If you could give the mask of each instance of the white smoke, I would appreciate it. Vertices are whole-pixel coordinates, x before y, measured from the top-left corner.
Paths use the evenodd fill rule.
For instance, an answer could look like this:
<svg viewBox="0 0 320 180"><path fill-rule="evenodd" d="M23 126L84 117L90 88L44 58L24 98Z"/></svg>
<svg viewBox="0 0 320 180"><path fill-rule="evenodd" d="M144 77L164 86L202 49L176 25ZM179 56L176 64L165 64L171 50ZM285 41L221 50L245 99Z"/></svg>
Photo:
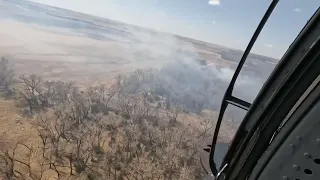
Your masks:
<svg viewBox="0 0 320 180"><path fill-rule="evenodd" d="M135 68L154 67L160 70L156 75L159 81L167 86L171 94L171 96L182 99L186 104L190 101L195 101L198 103L204 102L206 108L217 110L219 109L223 95L234 73L234 67L225 67L217 66L213 63L206 67L200 64L199 47L188 40L174 35L152 31L136 27L129 26L125 29L133 36L125 53L129 53ZM259 91L265 79L247 69L243 69L235 84L234 95L251 103ZM229 61L229 59L217 59L218 62ZM231 113L237 111L231 110Z"/></svg>
<svg viewBox="0 0 320 180"><path fill-rule="evenodd" d="M77 43L77 48L83 47L81 51L69 48L69 50L67 45L65 49L71 55L85 57L85 61L98 61L93 65L91 70L87 64L81 71L82 73L91 72L98 74L106 73L108 67L97 63L99 62L109 65L107 61L122 61L111 67L116 68L117 72L125 72L132 71L137 68L144 68L153 67L159 70L157 75L160 82L165 83L171 94L179 98L183 98L186 103L204 103L206 108L218 110L226 88L233 75L235 66L221 66L220 63L232 62L234 64L238 62L242 52L227 49L190 39L170 34L108 20L89 16L77 17L71 12L63 11L63 13L56 9L51 9L50 14L42 15L37 10L29 9L28 13L21 12L17 11L10 11L12 14L19 12L19 21L23 21L27 19L29 23L33 23L52 28L50 29L59 28L63 34L72 33L77 36L82 36L91 40L90 47ZM245 66L250 68L244 68L237 81L234 90L234 94L239 97L251 102L257 94L266 78L259 73L264 72L265 62L257 57ZM105 49L101 46L98 48L93 45L103 43L109 43L111 40L117 42L117 48L112 48L112 50ZM211 60L210 65L206 67L198 62ZM205 59L199 55L204 52L208 54ZM64 42L56 42L60 48ZM220 65L215 66L215 62ZM76 65L76 70L80 68Z"/></svg>

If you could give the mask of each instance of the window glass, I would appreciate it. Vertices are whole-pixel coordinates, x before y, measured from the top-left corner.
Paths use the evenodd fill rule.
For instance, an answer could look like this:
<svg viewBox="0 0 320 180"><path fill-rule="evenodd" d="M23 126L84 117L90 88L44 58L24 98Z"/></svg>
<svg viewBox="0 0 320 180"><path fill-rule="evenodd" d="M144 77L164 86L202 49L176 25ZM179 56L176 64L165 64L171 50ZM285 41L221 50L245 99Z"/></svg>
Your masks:
<svg viewBox="0 0 320 180"><path fill-rule="evenodd" d="M204 172L201 168L199 157L199 148L202 142L212 138L223 95L243 52L269 4L271 0L199 0L75 0L0 0L0 157L0 179L33 179L37 177L48 179L203 179ZM243 69L234 89L234 95L251 102L281 57L310 17L319 6L319 1L284 0L280 2L255 45ZM234 107L229 107L219 133L219 142L227 147L246 112ZM221 153L220 160L225 153Z"/></svg>

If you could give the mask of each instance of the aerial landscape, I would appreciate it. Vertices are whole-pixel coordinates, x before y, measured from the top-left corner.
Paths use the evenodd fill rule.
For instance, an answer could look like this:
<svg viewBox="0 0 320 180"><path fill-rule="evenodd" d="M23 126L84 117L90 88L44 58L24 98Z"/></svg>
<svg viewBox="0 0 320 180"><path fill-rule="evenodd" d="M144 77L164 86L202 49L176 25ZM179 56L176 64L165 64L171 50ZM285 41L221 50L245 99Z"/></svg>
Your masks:
<svg viewBox="0 0 320 180"><path fill-rule="evenodd" d="M212 137L218 112L224 92L242 55L243 51L138 26L28 1L18 0L0 0L0 169L0 179L90 179L202 179L203 173L199 160L199 148L204 141ZM250 54L243 70L235 86L235 94L251 103L279 60L255 54ZM245 112L235 108L229 108L220 130L219 142L229 145Z"/></svg>

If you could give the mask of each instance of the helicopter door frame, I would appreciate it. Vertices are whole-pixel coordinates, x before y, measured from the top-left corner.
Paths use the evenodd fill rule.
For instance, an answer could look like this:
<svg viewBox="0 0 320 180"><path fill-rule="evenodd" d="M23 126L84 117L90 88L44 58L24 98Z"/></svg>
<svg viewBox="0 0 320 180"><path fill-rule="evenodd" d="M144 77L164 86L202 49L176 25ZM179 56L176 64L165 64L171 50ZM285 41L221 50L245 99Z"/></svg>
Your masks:
<svg viewBox="0 0 320 180"><path fill-rule="evenodd" d="M251 105L250 103L236 97L232 95L235 83L247 58L253 46L261 32L263 28L273 11L279 1L280 0L273 0L265 13L253 35L249 42L248 46L247 46L241 59L237 67L229 85L226 90L223 98L222 101L219 114L210 148L209 157L209 166L211 171L213 175L221 174L221 172L218 172L216 165L214 161L215 146L216 146L220 128L224 114L229 104L236 106L247 111L250 109ZM234 147L234 144L240 142L236 139L241 136L238 134L242 134L240 135L244 137L247 131L243 131L243 129L241 125L240 126L238 130L236 135L232 143ZM227 169L225 164L220 166L224 168L222 169ZM228 154L226 155L227 159L228 159Z"/></svg>
<svg viewBox="0 0 320 180"><path fill-rule="evenodd" d="M237 133L243 129L249 130L245 136L241 136L240 143L235 145L233 142L223 162L223 165L228 164L224 171L225 179L246 179L264 152L268 147L271 139L274 134L292 108L310 85L316 79L320 72L319 49L320 51L320 7L308 22L289 48L272 73L254 101L251 107L240 126L234 139L240 134Z"/></svg>

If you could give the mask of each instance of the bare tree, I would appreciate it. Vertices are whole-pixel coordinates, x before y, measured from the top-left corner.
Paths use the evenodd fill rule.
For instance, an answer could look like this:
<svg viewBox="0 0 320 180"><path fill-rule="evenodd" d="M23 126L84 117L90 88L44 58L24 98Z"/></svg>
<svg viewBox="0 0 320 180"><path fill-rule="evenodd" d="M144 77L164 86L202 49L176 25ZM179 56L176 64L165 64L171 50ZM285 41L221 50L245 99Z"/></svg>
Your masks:
<svg viewBox="0 0 320 180"><path fill-rule="evenodd" d="M16 142L13 147L8 145L4 147L1 147L0 158L1 158L0 165L0 172L4 174L7 180L8 179L23 179L42 180L45 169L45 165L43 162L39 164L40 168L40 170L35 170L31 165L32 156L33 152L33 148L28 146L23 143L19 142ZM26 152L26 153L23 159L21 156L21 154L19 154L19 159L17 156L17 152L20 151ZM26 169L26 172L23 171L23 169Z"/></svg>
<svg viewBox="0 0 320 180"><path fill-rule="evenodd" d="M13 85L14 79L14 73L13 69L9 67L9 62L6 58L2 57L0 61L0 90L2 89L8 93L10 93L9 95L12 93L11 88L12 83Z"/></svg>
<svg viewBox="0 0 320 180"><path fill-rule="evenodd" d="M18 144L19 148L24 147L27 154L25 159L18 159L15 153L20 152L13 147L8 151L4 150L0 154L0 172L12 178L22 178L26 173L34 179L44 179L43 174L47 171L54 171L57 179L65 179L69 176L75 178L84 176L89 179L133 179L184 179L189 176L189 179L198 179L197 142L209 134L212 128L209 121L204 121L198 128L177 120L181 111L176 99L166 98L170 104L167 109L155 109L149 98L152 94L152 88L143 86L143 82L152 80L153 76L152 72L146 72L139 70L127 76L117 76L115 85L108 87L104 85L92 87L88 87L82 91L71 83L42 81L40 77L33 75L20 77L21 83L16 89L22 99L28 106L34 116L32 124L39 137L39 145L37 149L40 168L34 169L30 165L31 160L27 158L29 153L35 152L33 148L28 148ZM110 107L121 113L101 113ZM95 104L99 106L97 111L93 111ZM17 166L25 168L20 170Z"/></svg>
<svg viewBox="0 0 320 180"><path fill-rule="evenodd" d="M171 109L166 111L167 119L168 117L170 126L177 126L178 122L177 120L178 116L181 111L179 108L171 108Z"/></svg>
<svg viewBox="0 0 320 180"><path fill-rule="evenodd" d="M104 85L98 85L100 86L92 87L87 87L87 91L86 92L90 102L91 111L92 113L96 113L103 112L105 115L108 114L109 108L108 106L110 101L119 91L119 90L118 86L111 86L110 88L106 88L106 86Z"/></svg>
<svg viewBox="0 0 320 180"><path fill-rule="evenodd" d="M200 122L200 135L199 133L198 138L202 139L203 140L209 138L207 137L212 137L211 132L212 134L213 129L215 126L215 125L212 119L214 118L211 117L206 117L204 121Z"/></svg>
<svg viewBox="0 0 320 180"><path fill-rule="evenodd" d="M48 98L43 94L43 90L41 86L42 80L43 79L39 76L33 74L29 76L23 75L21 75L19 79L20 79L21 88L15 88L15 89L19 94L22 99L28 104L29 110L31 115L35 112L39 111L40 110L44 110L49 106L48 102Z"/></svg>
<svg viewBox="0 0 320 180"><path fill-rule="evenodd" d="M48 101L48 104L51 106L58 105L67 101L68 102L70 102L70 97L72 89L73 91L74 86L72 82L51 81L50 81L43 81L45 82L41 83L43 87L43 93L42 91L43 96L47 97Z"/></svg>
<svg viewBox="0 0 320 180"><path fill-rule="evenodd" d="M108 108L109 103L112 98L118 93L120 93L120 90L122 90L117 87L119 86L112 86L108 89L107 93L107 97L108 96L106 100L105 102L104 100L106 108Z"/></svg>

